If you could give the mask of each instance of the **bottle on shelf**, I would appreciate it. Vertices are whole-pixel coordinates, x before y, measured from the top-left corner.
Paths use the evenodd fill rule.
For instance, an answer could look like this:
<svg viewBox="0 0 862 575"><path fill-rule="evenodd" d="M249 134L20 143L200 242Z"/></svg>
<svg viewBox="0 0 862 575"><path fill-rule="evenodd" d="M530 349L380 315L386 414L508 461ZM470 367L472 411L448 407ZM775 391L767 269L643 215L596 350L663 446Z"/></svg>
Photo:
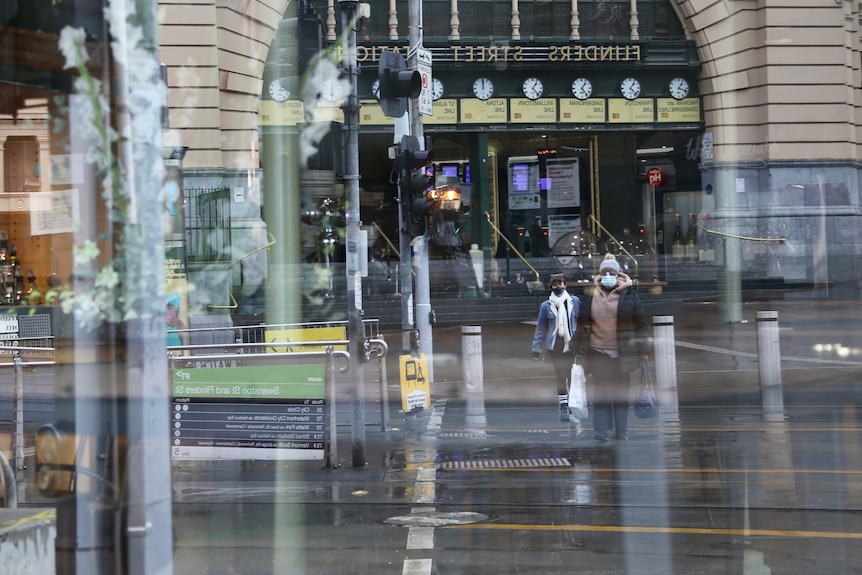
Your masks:
<svg viewBox="0 0 862 575"><path fill-rule="evenodd" d="M690 213L689 216L688 228L686 236L685 247L685 259L690 263L697 263L699 259L698 253L697 230L697 225L694 213Z"/></svg>
<svg viewBox="0 0 862 575"><path fill-rule="evenodd" d="M671 242L671 253L673 261L676 264L682 263L685 258L686 252L681 229L681 216L678 212L675 216L675 226Z"/></svg>
<svg viewBox="0 0 862 575"><path fill-rule="evenodd" d="M32 268L28 268L28 288L25 295L27 303L30 305L39 305L41 302L41 295L36 286L36 277Z"/></svg>

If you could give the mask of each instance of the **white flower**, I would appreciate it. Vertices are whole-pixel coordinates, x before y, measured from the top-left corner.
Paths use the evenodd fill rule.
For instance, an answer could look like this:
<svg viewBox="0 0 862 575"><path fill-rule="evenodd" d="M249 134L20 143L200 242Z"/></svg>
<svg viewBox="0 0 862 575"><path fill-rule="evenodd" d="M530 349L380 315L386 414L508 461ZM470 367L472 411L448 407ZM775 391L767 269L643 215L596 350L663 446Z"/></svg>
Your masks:
<svg viewBox="0 0 862 575"><path fill-rule="evenodd" d="M119 276L113 267L108 266L101 269L97 275L94 286L99 289L113 290L115 288L119 285Z"/></svg>
<svg viewBox="0 0 862 575"><path fill-rule="evenodd" d="M59 47L65 58L64 69L74 68L84 63L90 59L85 48L86 33L83 28L74 28L70 26L66 26L61 30L59 42Z"/></svg>

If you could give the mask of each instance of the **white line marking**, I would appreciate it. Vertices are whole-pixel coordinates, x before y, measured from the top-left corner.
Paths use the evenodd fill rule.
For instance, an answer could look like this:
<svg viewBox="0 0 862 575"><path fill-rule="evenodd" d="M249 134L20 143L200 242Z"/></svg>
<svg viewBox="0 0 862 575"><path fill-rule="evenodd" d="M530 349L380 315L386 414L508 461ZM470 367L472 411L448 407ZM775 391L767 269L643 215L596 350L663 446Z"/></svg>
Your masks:
<svg viewBox="0 0 862 575"><path fill-rule="evenodd" d="M402 572L402 575L430 575L432 566L432 559L405 559Z"/></svg>
<svg viewBox="0 0 862 575"><path fill-rule="evenodd" d="M407 550L428 549L433 549L434 543L434 527L412 527L408 529Z"/></svg>

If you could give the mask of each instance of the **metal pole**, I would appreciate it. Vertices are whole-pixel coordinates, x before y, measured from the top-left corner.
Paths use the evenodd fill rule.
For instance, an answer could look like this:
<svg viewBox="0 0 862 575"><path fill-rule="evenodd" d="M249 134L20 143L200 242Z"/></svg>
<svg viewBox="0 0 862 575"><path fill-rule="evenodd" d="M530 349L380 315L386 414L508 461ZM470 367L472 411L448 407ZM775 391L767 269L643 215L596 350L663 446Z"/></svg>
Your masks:
<svg viewBox="0 0 862 575"><path fill-rule="evenodd" d="M342 32L348 43L342 63L350 79L351 89L344 106L345 126L347 133L345 156L344 186L347 203L346 224L346 260L348 312L348 333L350 356L349 360L353 397L351 429L352 463L355 468L366 466L365 405L364 370L360 358L364 330L362 322L362 292L360 258L361 243L360 235L359 182L359 148L358 144L359 114L359 102L357 88L358 71L357 67L355 18L358 2L354 0L339 0L342 13Z"/></svg>
<svg viewBox="0 0 862 575"><path fill-rule="evenodd" d="M761 390L762 406L766 414L783 414L783 404L782 379L780 361L780 338L777 311L762 311L756 313L757 330L759 375Z"/></svg>
<svg viewBox="0 0 862 575"><path fill-rule="evenodd" d="M416 273L415 278L416 315L415 323L420 335L418 347L419 353L426 353L429 383L433 383L433 339L431 317L429 260L427 237L423 236L413 240L412 245L414 249L413 264ZM422 12L422 0L410 0L408 8L408 31L410 48L408 52L407 65L412 70L418 70L418 50L423 47ZM423 125L417 98L410 98L409 105L411 134L418 139L424 150L425 144Z"/></svg>
<svg viewBox="0 0 862 575"><path fill-rule="evenodd" d="M380 382L379 382L381 398L381 431L390 431L391 427L390 424L388 394L388 380L386 354L382 353L378 355L378 367Z"/></svg>
<svg viewBox="0 0 862 575"><path fill-rule="evenodd" d="M336 398L335 387L335 379L333 355L333 346L327 346L326 375L327 379L326 386L326 397L327 415L325 453L324 459L326 468L338 467L337 442Z"/></svg>
<svg viewBox="0 0 862 575"><path fill-rule="evenodd" d="M677 376L675 348L674 316L653 316L653 330L656 377L656 391L661 412L678 412Z"/></svg>
<svg viewBox="0 0 862 575"><path fill-rule="evenodd" d="M484 427L486 423L484 400L483 380L482 331L481 326L462 326L462 361L463 367L464 389L467 405L466 420L468 427Z"/></svg>
<svg viewBox="0 0 862 575"><path fill-rule="evenodd" d="M15 469L20 470L24 470L24 396L22 358L17 354L14 358L14 418L15 424L14 447L15 452L14 461Z"/></svg>

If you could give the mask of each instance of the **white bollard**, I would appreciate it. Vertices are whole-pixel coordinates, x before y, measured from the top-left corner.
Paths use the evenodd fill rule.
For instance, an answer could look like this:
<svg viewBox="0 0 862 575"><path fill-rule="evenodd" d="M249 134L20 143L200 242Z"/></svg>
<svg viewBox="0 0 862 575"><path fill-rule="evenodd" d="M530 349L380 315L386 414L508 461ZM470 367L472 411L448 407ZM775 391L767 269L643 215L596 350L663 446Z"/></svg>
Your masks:
<svg viewBox="0 0 862 575"><path fill-rule="evenodd" d="M677 372L675 348L674 316L653 316L653 331L656 378L656 390L660 411L677 413L679 407L677 389Z"/></svg>
<svg viewBox="0 0 862 575"><path fill-rule="evenodd" d="M783 403L782 380L780 361L780 337L777 311L761 311L756 314L757 328L758 362L762 404L765 414L779 416L783 415L784 408Z"/></svg>
<svg viewBox="0 0 862 575"><path fill-rule="evenodd" d="M462 326L462 358L464 385L464 391L466 402L466 420L468 427L484 427L486 423L483 384L483 368L481 326Z"/></svg>
<svg viewBox="0 0 862 575"><path fill-rule="evenodd" d="M483 251L479 249L478 244L472 244L469 252L478 288L477 296L482 298L484 287L484 256Z"/></svg>

